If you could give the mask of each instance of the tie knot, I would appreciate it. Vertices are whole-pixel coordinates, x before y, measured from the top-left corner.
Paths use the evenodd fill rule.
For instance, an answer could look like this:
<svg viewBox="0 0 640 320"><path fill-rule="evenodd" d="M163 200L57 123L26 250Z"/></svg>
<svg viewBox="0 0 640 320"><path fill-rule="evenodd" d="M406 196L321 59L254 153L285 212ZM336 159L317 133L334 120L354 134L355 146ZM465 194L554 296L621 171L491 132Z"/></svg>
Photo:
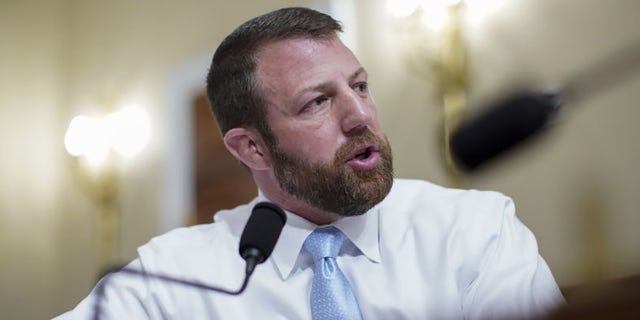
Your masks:
<svg viewBox="0 0 640 320"><path fill-rule="evenodd" d="M332 226L320 228L313 231L306 239L304 243L304 248L313 255L315 261L327 257L331 257L335 258L339 253L346 238L346 235L336 228Z"/></svg>

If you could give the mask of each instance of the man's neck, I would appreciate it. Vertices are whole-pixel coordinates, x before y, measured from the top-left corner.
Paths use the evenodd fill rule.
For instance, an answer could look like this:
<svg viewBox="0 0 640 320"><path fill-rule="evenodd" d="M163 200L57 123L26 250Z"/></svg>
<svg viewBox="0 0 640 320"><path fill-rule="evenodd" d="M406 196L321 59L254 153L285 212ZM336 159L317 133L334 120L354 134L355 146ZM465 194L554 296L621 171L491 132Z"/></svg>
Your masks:
<svg viewBox="0 0 640 320"><path fill-rule="evenodd" d="M260 172L254 171L253 174L254 180L260 191L268 200L278 205L282 208L303 218L317 225L326 225L335 222L343 217L335 213L328 212L310 205L305 201L294 196L281 189L274 176Z"/></svg>

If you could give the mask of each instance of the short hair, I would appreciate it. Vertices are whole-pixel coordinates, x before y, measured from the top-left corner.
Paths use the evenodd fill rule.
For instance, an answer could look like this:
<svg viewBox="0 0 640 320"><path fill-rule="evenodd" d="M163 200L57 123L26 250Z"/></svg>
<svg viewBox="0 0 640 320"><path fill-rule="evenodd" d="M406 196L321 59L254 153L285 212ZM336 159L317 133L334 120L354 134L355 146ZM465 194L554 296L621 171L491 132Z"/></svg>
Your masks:
<svg viewBox="0 0 640 320"><path fill-rule="evenodd" d="M266 112L264 99L255 78L255 71L257 63L255 56L260 47L268 43L299 37L316 39L333 37L343 30L341 24L328 15L308 8L293 7L276 10L256 17L242 24L224 39L214 54L207 78L207 95L210 105L223 136L232 128L241 127L252 127L257 129L267 143L275 143L275 139L266 120Z"/></svg>

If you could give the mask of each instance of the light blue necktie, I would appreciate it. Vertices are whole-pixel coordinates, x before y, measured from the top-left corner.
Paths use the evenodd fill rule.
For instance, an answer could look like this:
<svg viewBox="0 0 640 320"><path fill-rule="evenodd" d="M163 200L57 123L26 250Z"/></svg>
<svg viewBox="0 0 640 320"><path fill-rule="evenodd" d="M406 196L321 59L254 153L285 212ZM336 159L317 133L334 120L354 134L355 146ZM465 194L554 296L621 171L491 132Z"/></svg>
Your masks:
<svg viewBox="0 0 640 320"><path fill-rule="evenodd" d="M304 248L313 255L315 263L314 276L312 284L311 297L311 307L313 320L362 319L361 313L355 296L348 281L337 265L336 261L336 257L340 251L346 236L339 230L332 226L317 229L308 236L304 244Z"/></svg>

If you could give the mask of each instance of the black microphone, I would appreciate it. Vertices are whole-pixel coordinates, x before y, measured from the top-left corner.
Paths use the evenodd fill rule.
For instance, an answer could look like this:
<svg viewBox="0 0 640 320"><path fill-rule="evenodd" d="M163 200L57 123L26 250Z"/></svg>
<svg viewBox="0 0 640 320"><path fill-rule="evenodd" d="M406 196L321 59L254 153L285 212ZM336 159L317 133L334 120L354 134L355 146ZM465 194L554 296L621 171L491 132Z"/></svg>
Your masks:
<svg viewBox="0 0 640 320"><path fill-rule="evenodd" d="M230 295L239 295L246 289L249 279L255 268L259 264L265 261L271 254L280 235L286 221L286 216L283 210L278 206L269 202L260 202L252 209L252 213L244 227L239 246L239 253L246 262L245 277L241 287L237 290L233 291L201 283L178 278L169 275L152 273L137 269L125 268L108 273L96 286L96 297L94 311L94 319L99 319L101 312L101 304L104 293L105 286L111 276L118 274L137 276L154 279L204 290L214 291Z"/></svg>
<svg viewBox="0 0 640 320"><path fill-rule="evenodd" d="M560 90L550 93L535 91L522 91L514 93L482 110L488 110L463 123L449 138L451 156L458 167L466 171L472 171L507 151L521 142L529 140L545 129L559 113L566 101L570 101L573 106L578 101L605 89L627 78L640 67L640 41L636 41L630 45L606 55L601 60L575 75L567 80Z"/></svg>
<svg viewBox="0 0 640 320"><path fill-rule="evenodd" d="M452 134L450 138L450 149L452 157L460 169L472 171L518 144L529 139L547 127L550 122L555 118L562 106L559 94L527 91L512 94L499 101L482 113L468 121Z"/></svg>
<svg viewBox="0 0 640 320"><path fill-rule="evenodd" d="M246 261L246 274L250 275L253 271L256 265L265 261L271 254L280 235L282 229L286 221L286 216L283 210L278 206L269 202L261 202L256 205L253 210L251 216L246 224L240 240L239 253Z"/></svg>

